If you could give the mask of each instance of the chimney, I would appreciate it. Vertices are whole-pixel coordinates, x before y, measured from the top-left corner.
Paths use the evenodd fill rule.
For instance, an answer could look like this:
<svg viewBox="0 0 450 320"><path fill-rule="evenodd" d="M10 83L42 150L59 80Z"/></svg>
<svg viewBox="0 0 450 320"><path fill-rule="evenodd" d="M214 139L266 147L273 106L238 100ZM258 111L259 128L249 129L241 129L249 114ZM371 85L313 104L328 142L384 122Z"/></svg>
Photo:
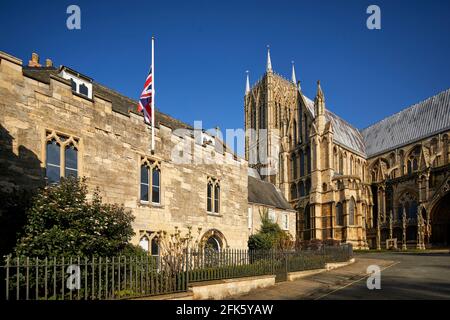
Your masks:
<svg viewBox="0 0 450 320"><path fill-rule="evenodd" d="M51 59L47 58L46 61L46 67L53 67L53 63Z"/></svg>
<svg viewBox="0 0 450 320"><path fill-rule="evenodd" d="M36 53L32 53L32 55L31 59L28 64L29 67L41 67L41 65L39 63L39 55Z"/></svg>

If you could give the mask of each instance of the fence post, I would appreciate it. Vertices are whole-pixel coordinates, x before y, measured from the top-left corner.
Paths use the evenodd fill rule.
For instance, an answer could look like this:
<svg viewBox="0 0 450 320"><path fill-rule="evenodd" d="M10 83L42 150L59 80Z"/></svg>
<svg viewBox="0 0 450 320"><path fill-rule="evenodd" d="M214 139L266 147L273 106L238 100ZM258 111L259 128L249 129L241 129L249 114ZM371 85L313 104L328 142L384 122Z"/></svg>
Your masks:
<svg viewBox="0 0 450 320"><path fill-rule="evenodd" d="M8 255L6 259L6 300L9 300L9 266L10 256Z"/></svg>
<svg viewBox="0 0 450 320"><path fill-rule="evenodd" d="M188 290L189 282L189 273L190 263L189 254L190 254L188 249L186 249L186 269L185 267L186 271L186 286L185 290L187 291Z"/></svg>

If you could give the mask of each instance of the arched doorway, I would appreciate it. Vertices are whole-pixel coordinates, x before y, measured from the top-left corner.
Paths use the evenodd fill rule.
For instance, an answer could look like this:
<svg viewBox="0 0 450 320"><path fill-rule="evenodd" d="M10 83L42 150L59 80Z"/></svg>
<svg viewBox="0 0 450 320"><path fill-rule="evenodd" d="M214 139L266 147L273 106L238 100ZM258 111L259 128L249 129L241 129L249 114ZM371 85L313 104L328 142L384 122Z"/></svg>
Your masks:
<svg viewBox="0 0 450 320"><path fill-rule="evenodd" d="M217 252L221 250L221 244L218 239L214 236L210 236L207 240L205 244L205 249L213 250L213 251Z"/></svg>
<svg viewBox="0 0 450 320"><path fill-rule="evenodd" d="M216 229L211 229L204 233L204 234L201 239L201 244L203 248L203 249L207 249L213 251L218 252L228 247L227 242L223 234L223 233Z"/></svg>
<svg viewBox="0 0 450 320"><path fill-rule="evenodd" d="M431 211L431 227L432 225L431 243L434 245L450 246L450 191L445 196L441 198Z"/></svg>

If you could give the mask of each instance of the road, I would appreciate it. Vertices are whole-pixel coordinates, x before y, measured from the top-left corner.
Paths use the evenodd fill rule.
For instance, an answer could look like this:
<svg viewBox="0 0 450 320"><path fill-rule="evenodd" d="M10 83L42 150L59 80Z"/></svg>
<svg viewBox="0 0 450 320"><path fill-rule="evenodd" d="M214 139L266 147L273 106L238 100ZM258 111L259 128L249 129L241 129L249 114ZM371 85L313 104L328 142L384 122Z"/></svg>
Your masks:
<svg viewBox="0 0 450 320"><path fill-rule="evenodd" d="M411 299L450 299L450 254L438 253L371 253L367 254L356 255L356 259L364 257L377 259L394 261L395 263L381 271L381 290L368 290L365 278L363 279L324 295L319 299L344 299L348 300L357 299L386 299L390 300Z"/></svg>
<svg viewBox="0 0 450 320"><path fill-rule="evenodd" d="M281 282L272 287L254 290L246 294L231 298L238 299L252 300L256 299L271 300L302 300L306 299L317 300L325 299L342 300L370 300L375 299L379 300L416 299L450 299L450 254L425 252L419 253L364 253L355 255L356 262L344 267L314 275L291 282ZM378 265L381 270L381 289L368 290L367 285L367 268L371 265Z"/></svg>

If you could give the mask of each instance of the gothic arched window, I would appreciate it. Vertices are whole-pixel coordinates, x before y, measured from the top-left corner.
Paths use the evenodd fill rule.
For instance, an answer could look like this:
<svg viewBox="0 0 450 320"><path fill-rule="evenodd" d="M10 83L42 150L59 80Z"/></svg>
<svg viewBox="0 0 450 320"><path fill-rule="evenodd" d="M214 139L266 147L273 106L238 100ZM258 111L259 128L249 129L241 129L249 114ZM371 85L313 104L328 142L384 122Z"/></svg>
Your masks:
<svg viewBox="0 0 450 320"><path fill-rule="evenodd" d="M304 152L302 151L300 151L300 177L303 177L305 174L305 165Z"/></svg>
<svg viewBox="0 0 450 320"><path fill-rule="evenodd" d="M308 146L306 150L307 169L307 173L310 174L311 172L311 158L312 160L311 155L310 149Z"/></svg>
<svg viewBox="0 0 450 320"><path fill-rule="evenodd" d="M60 146L58 142L54 139L47 142L46 151L46 176L49 183L58 183L60 180Z"/></svg>
<svg viewBox="0 0 450 320"><path fill-rule="evenodd" d="M212 205L213 207L212 198L213 186L212 182L208 182L207 187L207 210L208 212L212 212Z"/></svg>
<svg viewBox="0 0 450 320"><path fill-rule="evenodd" d="M214 211L215 213L219 213L220 203L220 187L218 183L217 182L214 188Z"/></svg>
<svg viewBox="0 0 450 320"><path fill-rule="evenodd" d="M291 200L297 199L297 187L295 183L291 184Z"/></svg>
<svg viewBox="0 0 450 320"><path fill-rule="evenodd" d="M299 184L299 193L300 197L304 197L305 195L305 190L304 183L302 180Z"/></svg>
<svg viewBox="0 0 450 320"><path fill-rule="evenodd" d="M349 225L354 225L355 223L355 206L356 206L354 198L352 197L349 202Z"/></svg>
<svg viewBox="0 0 450 320"><path fill-rule="evenodd" d="M74 176L72 177L77 177L78 175L78 151L76 147L72 144L68 145L66 145L65 150L65 177Z"/></svg>
<svg viewBox="0 0 450 320"><path fill-rule="evenodd" d="M345 225L344 224L343 212L343 208L342 203L341 204L340 202L336 204L336 225L341 226Z"/></svg>
<svg viewBox="0 0 450 320"><path fill-rule="evenodd" d="M297 123L295 119L293 122L293 142L295 147L297 144L297 133L298 135L297 130Z"/></svg>
<svg viewBox="0 0 450 320"><path fill-rule="evenodd" d="M410 174L418 170L419 166L420 150L420 146L416 146L412 151L409 156L407 162L407 173Z"/></svg>
<svg viewBox="0 0 450 320"><path fill-rule="evenodd" d="M305 207L304 214L304 229L306 230L311 229L311 217L310 208L309 204Z"/></svg>
<svg viewBox="0 0 450 320"><path fill-rule="evenodd" d="M307 195L310 194L311 184L311 182L308 178L306 181L306 187L305 185L306 190L305 190Z"/></svg>

